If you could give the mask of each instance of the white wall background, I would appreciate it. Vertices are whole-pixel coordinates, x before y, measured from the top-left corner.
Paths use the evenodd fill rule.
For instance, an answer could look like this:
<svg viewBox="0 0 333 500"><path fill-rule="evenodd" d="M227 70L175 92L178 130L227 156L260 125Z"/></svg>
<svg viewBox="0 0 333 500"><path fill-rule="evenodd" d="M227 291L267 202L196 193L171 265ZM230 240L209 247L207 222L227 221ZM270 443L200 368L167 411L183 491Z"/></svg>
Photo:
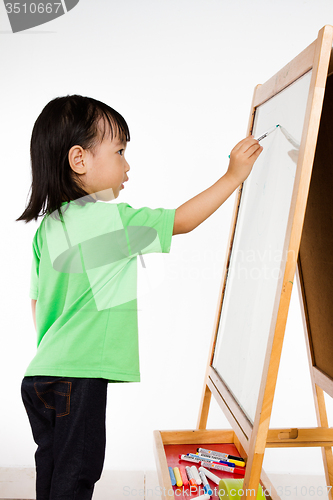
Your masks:
<svg viewBox="0 0 333 500"><path fill-rule="evenodd" d="M330 0L113 0L82 0L67 14L45 25L17 34L11 33L4 6L0 3L1 71L1 184L2 241L1 250L1 359L0 466L33 466L35 445L20 397L20 384L26 368L35 352L35 333L31 317L29 290L32 238L40 222L26 224L13 222L24 211L30 185L29 142L34 121L46 103L56 96L77 93L103 100L123 114L129 125L132 139L127 148L127 158L131 166L130 179L117 201L124 201L136 208L141 206L175 208L214 183L226 171L229 151L246 133L253 91L256 84L263 83L312 42L325 24L333 24L333 4ZM192 233L174 236L170 255L159 256L165 267L165 280L154 292L139 298L139 316L142 383L110 385L108 397L106 469L155 469L152 447L152 430L157 429L193 429L196 425L234 201L233 196L212 216ZM298 298L293 296L271 426L316 426ZM313 473L322 473L320 450L268 450L265 460L266 471ZM213 401L209 421L210 428L230 428L224 416ZM332 402L328 399L330 416L333 411Z"/></svg>

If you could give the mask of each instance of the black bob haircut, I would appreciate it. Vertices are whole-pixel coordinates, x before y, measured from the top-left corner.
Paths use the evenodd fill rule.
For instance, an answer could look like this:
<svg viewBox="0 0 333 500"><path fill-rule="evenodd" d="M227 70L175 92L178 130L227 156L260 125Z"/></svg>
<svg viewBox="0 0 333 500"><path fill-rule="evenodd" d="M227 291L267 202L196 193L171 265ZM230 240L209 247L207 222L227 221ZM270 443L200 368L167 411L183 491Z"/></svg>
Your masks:
<svg viewBox="0 0 333 500"><path fill-rule="evenodd" d="M20 217L16 221L24 220L26 223L39 217L59 210L63 201L69 201L84 198L88 201L96 201L84 190L80 180L80 176L71 169L68 159L69 150L75 145L79 145L84 149L94 152L94 148L101 143L106 134L110 133L111 140L116 137L125 142L130 141L130 135L127 123L119 113L109 106L95 99L78 95L69 95L53 99L45 106L34 125L31 138L30 149L32 175L31 194L27 207Z"/></svg>

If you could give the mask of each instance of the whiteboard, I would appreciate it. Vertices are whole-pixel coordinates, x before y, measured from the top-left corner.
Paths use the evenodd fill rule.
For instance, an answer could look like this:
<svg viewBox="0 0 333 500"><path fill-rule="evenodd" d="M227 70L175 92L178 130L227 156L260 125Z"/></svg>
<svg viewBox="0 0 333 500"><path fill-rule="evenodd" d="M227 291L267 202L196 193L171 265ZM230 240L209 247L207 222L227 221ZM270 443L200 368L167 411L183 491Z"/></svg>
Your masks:
<svg viewBox="0 0 333 500"><path fill-rule="evenodd" d="M212 365L220 376L250 421L254 421L265 357L279 279L283 276L287 255L283 255L283 251L295 177L300 142L302 134L311 77L311 70L285 89L261 105L257 107L254 120L253 134L256 138L278 124L277 129L260 142L264 149L243 186L219 323L216 343Z"/></svg>

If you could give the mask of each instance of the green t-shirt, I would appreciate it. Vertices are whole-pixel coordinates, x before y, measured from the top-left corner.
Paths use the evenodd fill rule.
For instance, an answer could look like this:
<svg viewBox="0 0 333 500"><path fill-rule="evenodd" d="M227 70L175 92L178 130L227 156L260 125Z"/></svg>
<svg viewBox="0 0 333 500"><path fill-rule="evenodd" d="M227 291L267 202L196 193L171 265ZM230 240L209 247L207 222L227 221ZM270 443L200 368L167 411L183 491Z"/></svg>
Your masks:
<svg viewBox="0 0 333 500"><path fill-rule="evenodd" d="M175 209L152 209L145 207L136 210L126 203L89 202L84 205L75 201L63 202L60 217L58 212L44 217L33 238L33 257L31 275L30 297L36 301L37 352L26 371L25 376L40 375L82 377L124 381L140 381L139 362L137 302L137 255L155 252L169 253L170 249L175 215Z"/></svg>

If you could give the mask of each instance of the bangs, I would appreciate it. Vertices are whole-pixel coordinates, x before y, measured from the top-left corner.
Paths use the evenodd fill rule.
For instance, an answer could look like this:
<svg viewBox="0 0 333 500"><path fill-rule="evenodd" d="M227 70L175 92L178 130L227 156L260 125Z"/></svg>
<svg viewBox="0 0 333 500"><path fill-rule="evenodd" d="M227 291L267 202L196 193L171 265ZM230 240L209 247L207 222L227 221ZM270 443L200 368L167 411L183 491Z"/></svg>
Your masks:
<svg viewBox="0 0 333 500"><path fill-rule="evenodd" d="M128 127L126 122L121 115L111 108L110 109L102 110L100 109L98 114L97 121L99 121L98 126L100 133L100 142L102 142L105 137L109 135L111 141L117 137L121 142L130 142L130 135Z"/></svg>

